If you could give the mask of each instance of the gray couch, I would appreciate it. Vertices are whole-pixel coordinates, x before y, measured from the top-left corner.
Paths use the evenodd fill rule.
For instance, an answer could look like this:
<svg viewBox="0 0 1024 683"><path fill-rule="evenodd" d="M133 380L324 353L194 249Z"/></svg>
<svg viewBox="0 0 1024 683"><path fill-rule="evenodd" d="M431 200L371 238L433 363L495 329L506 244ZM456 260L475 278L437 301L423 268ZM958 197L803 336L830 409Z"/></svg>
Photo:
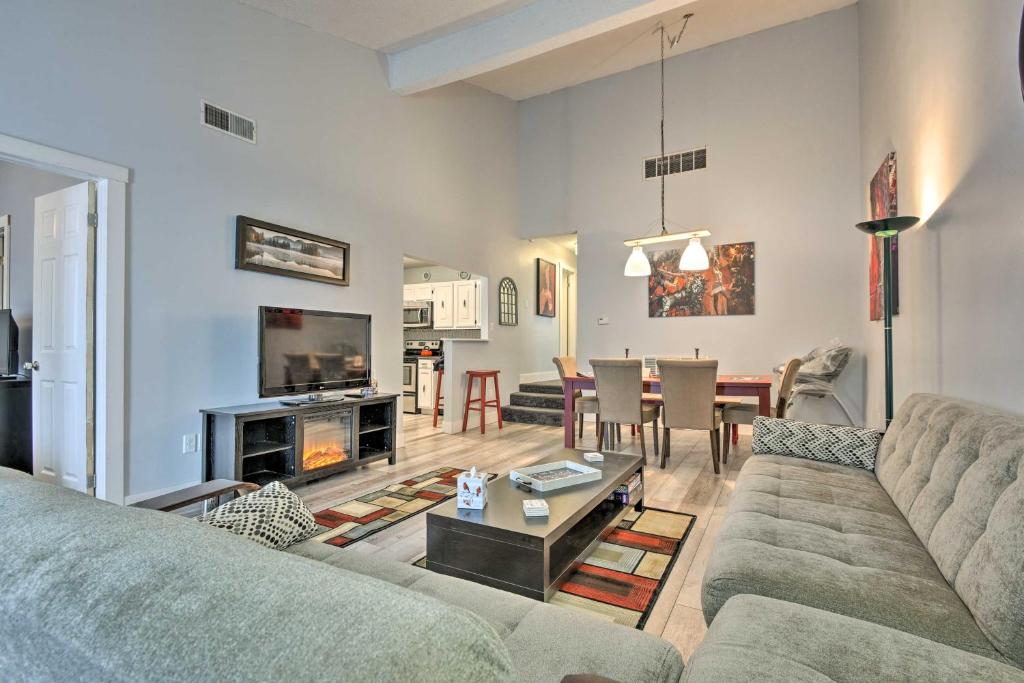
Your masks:
<svg viewBox="0 0 1024 683"><path fill-rule="evenodd" d="M568 673L595 673L621 681L675 682L682 676L682 660L673 646L655 637L532 600L407 566L307 542L284 552L273 551L227 532L172 514L117 507L0 467L0 678L4 681L445 681L558 681Z"/></svg>
<svg viewBox="0 0 1024 683"><path fill-rule="evenodd" d="M966 680L1024 682L1024 524L1024 419L965 402L920 393L909 398L900 408L879 449L875 472L784 456L754 456L744 465L704 576L702 604L710 632L688 666L686 681L813 681Z"/></svg>

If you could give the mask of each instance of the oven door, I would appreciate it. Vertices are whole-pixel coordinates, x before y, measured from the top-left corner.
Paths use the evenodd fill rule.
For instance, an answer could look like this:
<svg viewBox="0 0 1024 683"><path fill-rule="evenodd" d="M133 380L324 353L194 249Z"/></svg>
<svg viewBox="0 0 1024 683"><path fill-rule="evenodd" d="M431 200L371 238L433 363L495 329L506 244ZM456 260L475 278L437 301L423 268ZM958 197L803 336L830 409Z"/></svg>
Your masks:
<svg viewBox="0 0 1024 683"><path fill-rule="evenodd" d="M402 387L404 392L416 392L417 370L417 362L403 362L403 383Z"/></svg>

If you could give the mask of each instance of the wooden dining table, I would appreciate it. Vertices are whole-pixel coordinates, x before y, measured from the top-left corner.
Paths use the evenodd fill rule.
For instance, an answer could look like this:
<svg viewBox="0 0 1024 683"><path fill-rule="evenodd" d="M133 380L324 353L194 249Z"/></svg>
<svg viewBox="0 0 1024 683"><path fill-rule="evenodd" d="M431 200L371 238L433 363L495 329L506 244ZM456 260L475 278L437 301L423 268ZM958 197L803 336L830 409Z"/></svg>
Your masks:
<svg viewBox="0 0 1024 683"><path fill-rule="evenodd" d="M758 414L764 416L770 416L770 395L772 380L771 375L719 375L717 379L716 394L720 396L747 397L758 397ZM567 377L563 380L564 400L564 445L569 448L575 448L575 432L573 428L575 409L575 390L595 389L596 385L593 376L576 375ZM643 392L660 394L661 388L660 377L644 377L643 382ZM734 425L733 441L735 441L737 431Z"/></svg>

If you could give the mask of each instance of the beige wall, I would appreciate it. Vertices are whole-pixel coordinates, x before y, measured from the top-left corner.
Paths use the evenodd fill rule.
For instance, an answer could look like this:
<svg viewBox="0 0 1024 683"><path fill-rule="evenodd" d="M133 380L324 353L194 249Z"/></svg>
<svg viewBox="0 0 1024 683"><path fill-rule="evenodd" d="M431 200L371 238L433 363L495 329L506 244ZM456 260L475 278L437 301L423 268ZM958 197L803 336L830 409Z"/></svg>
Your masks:
<svg viewBox="0 0 1024 683"><path fill-rule="evenodd" d="M1024 234L1021 190L1024 184L1024 109L1016 60L1022 4L1016 0L863 0L859 1L861 68L861 202L867 214L867 183L887 152L897 151L900 213L921 215L925 222L900 238L900 313L894 321L895 405L911 392L935 391L1017 411L1024 410L1019 347L1024 328L1024 307L1018 294L1024 290ZM869 345L868 420L880 425L884 407L882 324L868 322L867 295L858 297L858 312ZM866 264L866 237L856 252ZM866 269L859 288L867 291Z"/></svg>

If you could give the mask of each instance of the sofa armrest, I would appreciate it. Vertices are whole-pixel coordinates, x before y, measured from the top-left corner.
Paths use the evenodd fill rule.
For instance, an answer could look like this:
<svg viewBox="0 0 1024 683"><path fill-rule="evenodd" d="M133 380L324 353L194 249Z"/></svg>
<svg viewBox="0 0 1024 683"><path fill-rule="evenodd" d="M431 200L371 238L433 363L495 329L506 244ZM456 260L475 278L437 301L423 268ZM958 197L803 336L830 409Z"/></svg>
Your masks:
<svg viewBox="0 0 1024 683"><path fill-rule="evenodd" d="M857 467L872 471L882 435L876 430L845 426L818 424L758 416L754 418L752 449L754 454L768 454L790 456Z"/></svg>
<svg viewBox="0 0 1024 683"><path fill-rule="evenodd" d="M757 681L761 683L880 683L892 681L928 681L932 683L951 683L963 681L987 681L997 683L1024 683L1024 671L1008 664L883 626L805 606L753 595L738 595L728 601L715 618L704 640L688 661L684 678L685 683L722 683L736 681Z"/></svg>

